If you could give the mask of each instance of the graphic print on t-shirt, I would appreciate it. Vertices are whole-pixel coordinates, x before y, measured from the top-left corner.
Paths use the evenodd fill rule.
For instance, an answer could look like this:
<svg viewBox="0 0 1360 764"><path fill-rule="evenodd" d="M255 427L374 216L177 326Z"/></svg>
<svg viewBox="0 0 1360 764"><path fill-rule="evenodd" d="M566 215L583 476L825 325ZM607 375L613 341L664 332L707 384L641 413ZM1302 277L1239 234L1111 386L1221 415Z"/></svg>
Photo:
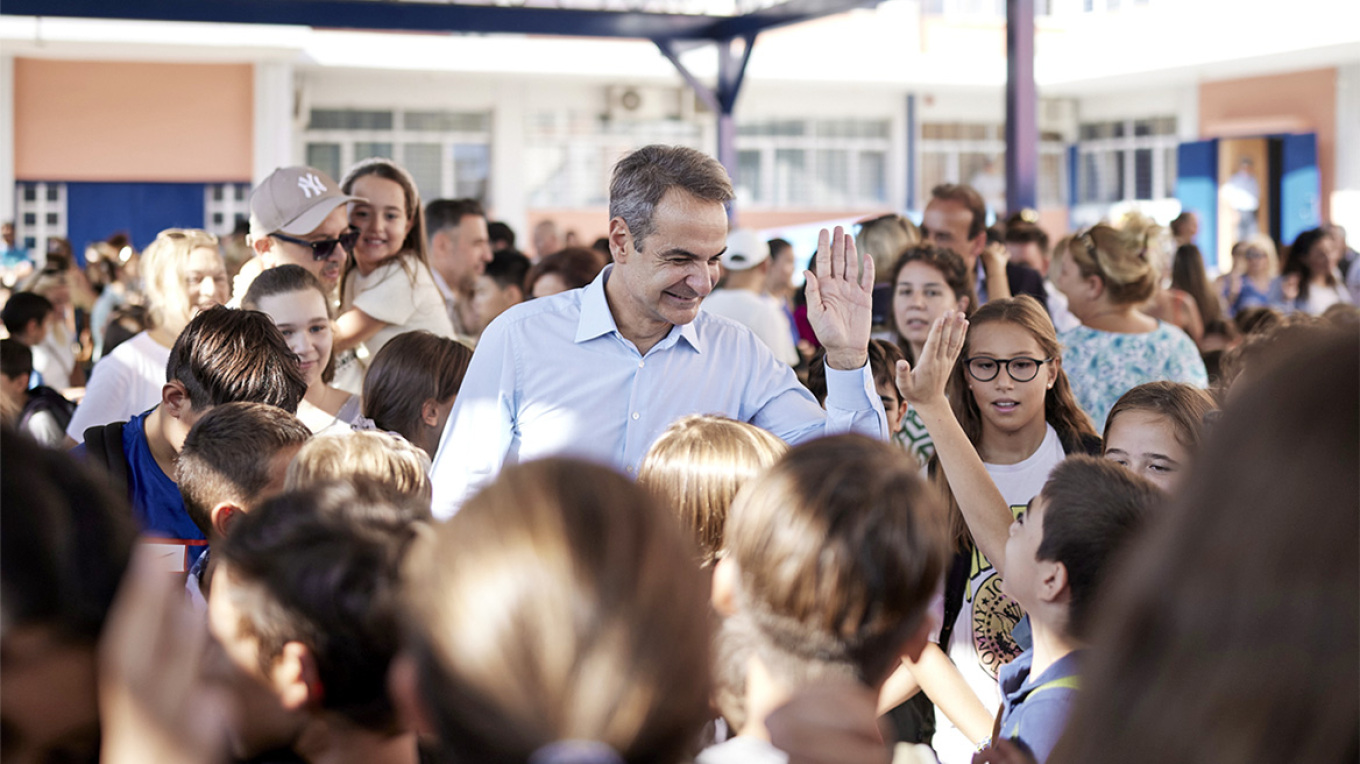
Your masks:
<svg viewBox="0 0 1360 764"><path fill-rule="evenodd" d="M996 678L1000 667L1010 662L1022 652L1012 637L1012 631L1023 615L1022 607L1001 590L1001 577L982 553L974 546L966 599L971 609L971 622L979 664L991 677ZM1010 507L1014 516L1026 508L1022 505Z"/></svg>

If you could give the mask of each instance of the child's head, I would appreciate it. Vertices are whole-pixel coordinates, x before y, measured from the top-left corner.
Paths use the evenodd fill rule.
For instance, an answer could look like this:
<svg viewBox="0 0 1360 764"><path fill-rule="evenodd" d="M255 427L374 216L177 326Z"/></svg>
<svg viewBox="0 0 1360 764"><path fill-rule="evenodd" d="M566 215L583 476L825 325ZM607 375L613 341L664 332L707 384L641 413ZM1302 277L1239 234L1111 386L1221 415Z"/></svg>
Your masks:
<svg viewBox="0 0 1360 764"><path fill-rule="evenodd" d="M346 262L345 273L357 266L364 274L386 262L400 256L414 258L428 268L428 262L424 214L417 186L408 171L390 159L370 158L357 163L346 174L341 185L343 193L367 200L352 202L350 208L350 224L359 229L360 237Z"/></svg>
<svg viewBox="0 0 1360 764"><path fill-rule="evenodd" d="M278 407L293 414L306 391L306 382L293 354L272 321L263 313L218 306L199 313L185 328L172 347L167 365L167 387L174 386L179 392L175 407L187 403L195 421L212 407L233 402L257 402ZM166 394L162 402L170 403Z"/></svg>
<svg viewBox="0 0 1360 764"><path fill-rule="evenodd" d="M1034 620L1067 636L1083 639L1103 576L1164 495L1154 484L1106 460L1077 454L1054 467L1042 491L1012 525L1006 547L1006 573L1002 589L1025 609Z"/></svg>
<svg viewBox="0 0 1360 764"><path fill-rule="evenodd" d="M11 338L31 347L42 343L46 337L48 317L54 313L54 306L47 298L32 292L16 292L6 301L0 314L0 318Z"/></svg>
<svg viewBox="0 0 1360 764"><path fill-rule="evenodd" d="M731 502L742 485L776 462L787 449L787 445L774 435L753 425L718 416L692 415L676 421L653 443L638 473L638 483L651 491L661 505L675 512L682 527L690 532L696 544L701 567L710 567L723 547L724 527Z"/></svg>
<svg viewBox="0 0 1360 764"><path fill-rule="evenodd" d="M263 312L271 318L296 356L310 388L318 380L328 384L334 377L333 337L330 306L326 288L315 275L298 265L282 265L264 271L253 280L241 303L243 308Z"/></svg>
<svg viewBox="0 0 1360 764"><path fill-rule="evenodd" d="M399 433L433 457L471 359L472 351L460 342L424 331L414 331L401 334L389 341L374 357L365 376L361 412L380 429Z"/></svg>
<svg viewBox="0 0 1360 764"><path fill-rule="evenodd" d="M1061 346L1045 309L1034 298L1024 295L1015 298L992 300L978 309L969 319L969 326L961 356L951 381L951 400L962 427L976 446L988 431L1012 432L1041 421L1052 425L1065 444L1081 436L1097 437L1093 426L1075 399L1061 364Z"/></svg>
<svg viewBox="0 0 1360 764"><path fill-rule="evenodd" d="M1164 490L1171 491L1180 483L1200 443L1206 416L1217 408L1211 396L1202 389L1182 383L1159 381L1136 386L1119 398L1108 415L1103 440L1104 456L1143 476Z"/></svg>
<svg viewBox="0 0 1360 764"><path fill-rule="evenodd" d="M871 339L868 348L869 363L877 392L882 402L888 422L889 432L896 432L906 412L907 404L903 399L896 383L896 362L904 359L904 354L898 346L885 340Z"/></svg>
<svg viewBox="0 0 1360 764"><path fill-rule="evenodd" d="M177 335L197 312L226 303L230 296L230 284L217 237L200 229L166 229L143 252L140 265L153 324Z"/></svg>
<svg viewBox="0 0 1360 764"><path fill-rule="evenodd" d="M430 460L427 454L400 437L377 431L360 431L351 433L313 437L304 444L288 466L285 487L289 491L303 490L317 484L348 479L352 477L366 478L378 484L384 492L386 500L398 506L409 508L413 514L425 518L429 517L432 491L428 475Z"/></svg>
<svg viewBox="0 0 1360 764"><path fill-rule="evenodd" d="M4 398L13 404L16 413L23 405L33 369L32 352L28 346L12 338L0 339L0 389L3 393Z"/></svg>
<svg viewBox="0 0 1360 764"><path fill-rule="evenodd" d="M733 505L727 529L728 556L719 561L714 584L714 602L720 611L736 612L751 620L759 632L757 655L778 681L795 686L823 677L841 677L877 687L905 652L919 654L930 626L926 608L944 570L944 544L937 522L939 500L920 477L911 458L895 446L854 435L824 437L792 449L779 463L743 488Z"/></svg>
<svg viewBox="0 0 1360 764"><path fill-rule="evenodd" d="M710 625L704 579L693 564L690 548L671 517L634 483L603 467L573 460L551 459L511 466L413 549L405 573L404 619L408 637L390 683L399 706L425 724L458 761L550 761L542 747L563 741L587 741L612 749L610 760L666 764L684 759L710 715Z"/></svg>
<svg viewBox="0 0 1360 764"><path fill-rule="evenodd" d="M224 537L244 512L251 511L262 502L283 491L286 472L294 456L311 435L307 427L286 411L266 404L240 402L215 407L201 418L188 433L176 464L176 481L189 516L208 539Z"/></svg>
<svg viewBox="0 0 1360 764"><path fill-rule="evenodd" d="M238 668L272 687L287 711L303 710L316 716L333 714L364 730L385 735L400 731L385 688L389 665L398 648L397 593L401 560L418 526L407 512L387 502L380 489L362 478L279 495L243 517L213 553L218 565L209 599L209 624Z"/></svg>
<svg viewBox="0 0 1360 764"><path fill-rule="evenodd" d="M920 244L904 251L893 265L890 274L893 287L893 330L903 351L912 351L914 360L914 349L923 346L932 323L948 310L958 310L966 313L975 307L976 301L971 283L971 276L961 256L951 250L927 244Z"/></svg>

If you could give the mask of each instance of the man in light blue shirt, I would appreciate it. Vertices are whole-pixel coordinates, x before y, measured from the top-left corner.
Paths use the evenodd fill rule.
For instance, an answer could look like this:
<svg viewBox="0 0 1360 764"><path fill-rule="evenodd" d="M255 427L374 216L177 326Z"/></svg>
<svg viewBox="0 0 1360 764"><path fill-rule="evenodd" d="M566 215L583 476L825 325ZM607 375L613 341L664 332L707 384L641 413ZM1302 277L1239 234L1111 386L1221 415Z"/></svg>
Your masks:
<svg viewBox="0 0 1360 764"><path fill-rule="evenodd" d="M853 431L886 439L887 423L866 358L871 319L872 260L857 264L853 239L841 230L821 233L815 272L807 273L809 320L827 352L828 407L824 412L790 369L743 325L698 310L716 281L728 234L725 205L734 195L724 167L703 153L683 147L647 146L616 164L611 184L609 241L614 262L586 287L511 307L488 326L479 342L446 427L432 470L435 516L445 519L507 463L558 455L592 459L633 475L653 441L678 417L698 413L719 414L760 426L792 444L825 434Z"/></svg>

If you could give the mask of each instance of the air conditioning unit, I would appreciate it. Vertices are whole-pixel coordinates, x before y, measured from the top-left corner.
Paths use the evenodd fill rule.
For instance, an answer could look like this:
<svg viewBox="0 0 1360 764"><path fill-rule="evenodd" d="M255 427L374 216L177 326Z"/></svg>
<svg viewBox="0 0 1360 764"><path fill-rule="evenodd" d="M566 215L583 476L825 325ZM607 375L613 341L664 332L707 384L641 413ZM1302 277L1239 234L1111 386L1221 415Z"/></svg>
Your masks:
<svg viewBox="0 0 1360 764"><path fill-rule="evenodd" d="M608 119L620 121L650 121L676 119L682 117L681 100L682 89L670 87L657 87L622 85L608 86L606 98Z"/></svg>

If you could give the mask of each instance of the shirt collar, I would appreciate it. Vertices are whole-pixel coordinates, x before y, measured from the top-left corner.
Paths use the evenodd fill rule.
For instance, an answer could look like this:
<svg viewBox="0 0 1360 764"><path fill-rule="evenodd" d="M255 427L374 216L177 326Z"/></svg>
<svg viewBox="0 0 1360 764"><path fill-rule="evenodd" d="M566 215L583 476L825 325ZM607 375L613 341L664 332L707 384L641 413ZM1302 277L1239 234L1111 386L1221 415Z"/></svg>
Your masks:
<svg viewBox="0 0 1360 764"><path fill-rule="evenodd" d="M608 304L605 292L605 286L614 266L612 263L607 265L590 284L583 288L580 300L580 316L574 342L580 343L612 333L619 333L617 325ZM669 334L656 346L663 348L669 347L683 340L697 352L703 353L703 345L696 327L697 319L687 324L673 327Z"/></svg>

